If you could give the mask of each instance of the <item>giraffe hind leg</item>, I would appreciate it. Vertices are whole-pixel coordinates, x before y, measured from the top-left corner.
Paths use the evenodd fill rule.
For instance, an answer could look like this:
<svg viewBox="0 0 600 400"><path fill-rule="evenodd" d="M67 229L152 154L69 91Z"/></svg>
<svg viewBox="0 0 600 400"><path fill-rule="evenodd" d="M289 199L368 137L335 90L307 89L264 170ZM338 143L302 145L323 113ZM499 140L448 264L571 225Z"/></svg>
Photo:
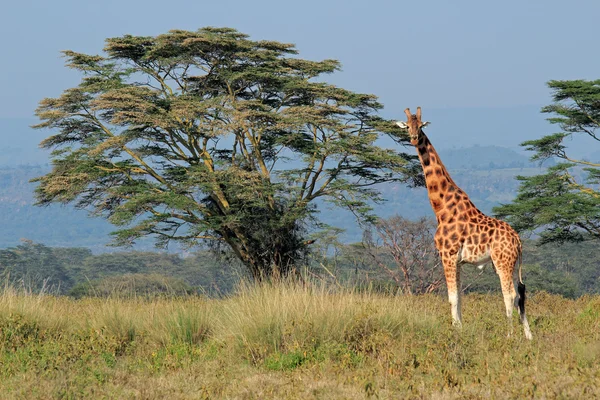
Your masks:
<svg viewBox="0 0 600 400"><path fill-rule="evenodd" d="M496 268L497 273L500 279L502 293L505 305L506 314L508 322L508 336L510 337L513 332L513 323L512 318L513 310L516 305L517 294L514 287L513 276L513 269L509 266L513 264L508 264L494 261L494 265Z"/></svg>
<svg viewBox="0 0 600 400"><path fill-rule="evenodd" d="M518 307L520 319L521 324L523 325L525 337L529 340L532 340L532 334L526 317L525 308L525 286L522 282L518 282L518 292L519 296L518 303Z"/></svg>

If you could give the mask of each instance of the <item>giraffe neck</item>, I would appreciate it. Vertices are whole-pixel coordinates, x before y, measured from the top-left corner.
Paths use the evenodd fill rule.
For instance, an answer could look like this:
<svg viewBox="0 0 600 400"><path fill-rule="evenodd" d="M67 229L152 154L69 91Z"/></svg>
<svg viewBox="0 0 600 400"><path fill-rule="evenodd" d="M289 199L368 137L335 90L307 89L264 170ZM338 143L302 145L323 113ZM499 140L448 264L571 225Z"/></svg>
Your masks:
<svg viewBox="0 0 600 400"><path fill-rule="evenodd" d="M454 200L455 196L459 195L464 198L468 196L456 184L453 180L443 164L438 154L425 133L421 131L421 135L418 143L416 147L421 164L423 169L430 202L434 212L439 221L439 214L445 210Z"/></svg>

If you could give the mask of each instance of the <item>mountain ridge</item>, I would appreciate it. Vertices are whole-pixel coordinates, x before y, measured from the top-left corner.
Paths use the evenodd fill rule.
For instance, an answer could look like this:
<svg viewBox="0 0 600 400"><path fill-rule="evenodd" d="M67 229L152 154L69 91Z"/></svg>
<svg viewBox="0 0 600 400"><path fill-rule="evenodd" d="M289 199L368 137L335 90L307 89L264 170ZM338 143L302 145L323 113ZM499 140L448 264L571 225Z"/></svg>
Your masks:
<svg viewBox="0 0 600 400"><path fill-rule="evenodd" d="M101 217L89 217L88 211L76 209L72 206L55 204L43 207L34 206L34 184L29 179L43 175L51 169L48 163L36 165L0 166L0 223L3 228L0 232L0 248L17 245L24 238L52 246L88 246L95 252L104 252L112 250L106 246L110 241L110 233L116 229ZM489 213L492 207L503 202L509 202L514 196L519 183L513 178L517 175L530 175L543 171L521 154L500 146L473 146L465 149L452 149L440 150L440 156L454 179L482 211ZM386 201L374 207L376 215L388 217L397 213L410 218L433 217L425 188L410 188L402 184L388 183L378 187ZM362 231L351 214L346 211L321 205L319 218L325 223L345 229L346 233L341 238L345 243L361 240ZM151 245L147 239L138 249L149 249Z"/></svg>

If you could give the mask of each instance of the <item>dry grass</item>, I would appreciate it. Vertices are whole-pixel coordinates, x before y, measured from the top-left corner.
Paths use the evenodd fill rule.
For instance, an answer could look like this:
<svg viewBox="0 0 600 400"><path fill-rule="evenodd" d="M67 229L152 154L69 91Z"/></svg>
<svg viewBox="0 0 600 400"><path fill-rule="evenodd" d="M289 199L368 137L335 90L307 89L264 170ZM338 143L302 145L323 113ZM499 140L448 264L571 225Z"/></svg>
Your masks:
<svg viewBox="0 0 600 400"><path fill-rule="evenodd" d="M542 293L531 296L528 305L534 340L526 342L515 317L515 336L507 338L501 295L468 295L464 302L464 328L459 333L450 327L449 307L444 299L435 296L413 297L390 296L313 286L278 285L250 286L242 286L236 295L220 300L197 298L152 300L94 299L75 300L58 297L25 295L6 288L0 295L0 392L3 398L241 398L312 398L341 399L364 398L600 398L600 296L570 300Z"/></svg>

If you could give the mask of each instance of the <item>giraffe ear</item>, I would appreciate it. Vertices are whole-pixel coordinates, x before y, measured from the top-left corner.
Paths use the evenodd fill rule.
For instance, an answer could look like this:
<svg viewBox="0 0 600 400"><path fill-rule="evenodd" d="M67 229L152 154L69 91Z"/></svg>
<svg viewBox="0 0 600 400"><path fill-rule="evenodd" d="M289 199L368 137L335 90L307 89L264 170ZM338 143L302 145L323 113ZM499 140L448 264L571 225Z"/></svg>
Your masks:
<svg viewBox="0 0 600 400"><path fill-rule="evenodd" d="M421 126L421 128L423 128L430 124L430 123L429 121L425 121Z"/></svg>
<svg viewBox="0 0 600 400"><path fill-rule="evenodd" d="M403 121L397 121L396 124L398 126L402 129L407 129L408 127L408 125Z"/></svg>

